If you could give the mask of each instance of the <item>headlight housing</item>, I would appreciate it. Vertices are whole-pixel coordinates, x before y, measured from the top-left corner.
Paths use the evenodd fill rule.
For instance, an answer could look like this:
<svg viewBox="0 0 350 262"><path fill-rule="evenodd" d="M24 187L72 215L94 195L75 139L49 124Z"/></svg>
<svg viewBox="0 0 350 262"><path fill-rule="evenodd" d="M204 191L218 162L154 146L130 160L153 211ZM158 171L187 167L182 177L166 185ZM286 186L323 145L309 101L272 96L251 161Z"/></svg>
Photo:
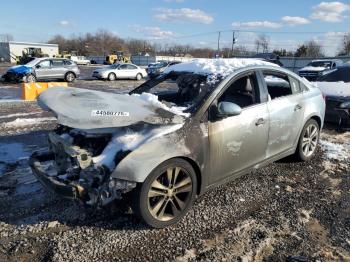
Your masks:
<svg viewBox="0 0 350 262"><path fill-rule="evenodd" d="M341 103L339 107L341 109L350 109L350 101L346 101L346 102Z"/></svg>

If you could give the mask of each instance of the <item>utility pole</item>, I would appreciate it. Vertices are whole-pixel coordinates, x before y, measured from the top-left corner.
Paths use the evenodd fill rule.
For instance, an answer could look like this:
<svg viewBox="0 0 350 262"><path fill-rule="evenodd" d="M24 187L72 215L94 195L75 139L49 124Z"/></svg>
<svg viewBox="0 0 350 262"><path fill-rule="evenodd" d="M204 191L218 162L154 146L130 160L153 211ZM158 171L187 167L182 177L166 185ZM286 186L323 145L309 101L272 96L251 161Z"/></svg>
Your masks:
<svg viewBox="0 0 350 262"><path fill-rule="evenodd" d="M221 33L219 30L218 35L218 43L217 54L219 57L220 49L220 39Z"/></svg>
<svg viewBox="0 0 350 262"><path fill-rule="evenodd" d="M232 44L231 53L231 57L233 57L234 45L236 43L235 32L234 30L233 33Z"/></svg>

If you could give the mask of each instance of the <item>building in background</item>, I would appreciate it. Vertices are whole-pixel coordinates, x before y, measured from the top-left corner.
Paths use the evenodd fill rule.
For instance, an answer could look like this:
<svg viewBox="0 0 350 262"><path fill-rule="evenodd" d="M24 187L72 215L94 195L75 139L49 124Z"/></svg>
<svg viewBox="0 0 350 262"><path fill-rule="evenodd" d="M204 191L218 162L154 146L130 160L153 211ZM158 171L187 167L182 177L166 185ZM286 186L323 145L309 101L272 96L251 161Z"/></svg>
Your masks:
<svg viewBox="0 0 350 262"><path fill-rule="evenodd" d="M36 52L40 52L46 56L50 57L54 57L58 55L59 51L58 44L33 43L25 42L7 41L9 42L0 42L0 61L8 62L12 63L16 63L18 57L20 57L29 52L33 52L33 50Z"/></svg>

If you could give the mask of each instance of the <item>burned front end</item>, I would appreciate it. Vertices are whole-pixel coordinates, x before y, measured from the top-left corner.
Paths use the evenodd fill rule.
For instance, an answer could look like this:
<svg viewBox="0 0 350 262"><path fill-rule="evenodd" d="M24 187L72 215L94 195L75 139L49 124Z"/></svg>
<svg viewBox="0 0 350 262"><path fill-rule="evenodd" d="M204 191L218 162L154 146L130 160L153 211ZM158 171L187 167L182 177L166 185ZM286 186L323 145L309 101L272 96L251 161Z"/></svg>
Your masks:
<svg viewBox="0 0 350 262"><path fill-rule="evenodd" d="M35 152L30 159L30 165L36 177L50 190L66 198L75 199L79 200L85 204L95 206L103 206L117 199L121 199L123 194L128 192L135 188L137 183L110 177L112 170L107 166L94 163L93 159L101 154L112 138L112 134L88 134L83 131L65 127L61 127L48 135L49 147L48 149ZM116 154L113 159L115 165L129 152L121 151Z"/></svg>

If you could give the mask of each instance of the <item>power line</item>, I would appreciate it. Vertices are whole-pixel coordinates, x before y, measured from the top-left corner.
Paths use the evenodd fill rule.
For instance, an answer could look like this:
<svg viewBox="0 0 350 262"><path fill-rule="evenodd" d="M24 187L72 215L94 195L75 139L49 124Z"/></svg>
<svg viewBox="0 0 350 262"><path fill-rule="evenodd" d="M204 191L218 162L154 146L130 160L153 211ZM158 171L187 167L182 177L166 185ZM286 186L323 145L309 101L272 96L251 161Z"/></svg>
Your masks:
<svg viewBox="0 0 350 262"><path fill-rule="evenodd" d="M218 32L225 33L229 32L246 33L267 34L313 34L313 35L317 34L321 34L334 33L330 31L267 31L251 30L229 29L231 30L226 30L212 31L194 34L190 34L186 35L169 37L169 38L178 39L188 38L212 35L220 33ZM350 32L335 32L339 35L332 35L332 37L342 37L346 34L350 33Z"/></svg>

